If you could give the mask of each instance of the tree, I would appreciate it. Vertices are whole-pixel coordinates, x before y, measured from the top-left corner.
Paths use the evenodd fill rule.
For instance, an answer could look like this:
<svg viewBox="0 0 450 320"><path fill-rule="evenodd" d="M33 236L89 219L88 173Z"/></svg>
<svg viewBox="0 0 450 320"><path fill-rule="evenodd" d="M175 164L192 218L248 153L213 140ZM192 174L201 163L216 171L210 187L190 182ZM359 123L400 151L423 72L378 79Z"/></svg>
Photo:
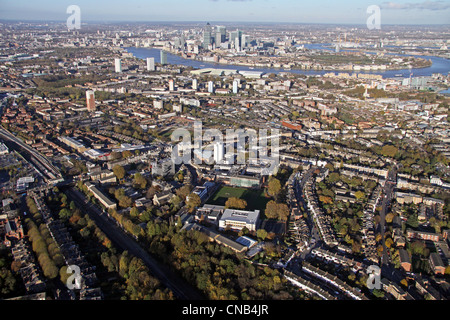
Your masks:
<svg viewBox="0 0 450 320"><path fill-rule="evenodd" d="M130 216L134 218L139 216L139 211L136 207L132 207L134 208L131 208L130 212Z"/></svg>
<svg viewBox="0 0 450 320"><path fill-rule="evenodd" d="M388 237L390 238L388 238L385 240L385 244L387 248L391 248L393 245L394 244L392 238Z"/></svg>
<svg viewBox="0 0 450 320"><path fill-rule="evenodd" d="M134 176L134 183L138 185L141 189L145 189L147 185L147 181L140 173L136 173Z"/></svg>
<svg viewBox="0 0 450 320"><path fill-rule="evenodd" d="M159 189L157 187L153 186L152 186L147 190L146 194L146 198L148 199L152 199L156 193L157 193Z"/></svg>
<svg viewBox="0 0 450 320"><path fill-rule="evenodd" d="M268 234L266 230L264 229L261 229L257 230L257 237L263 241L266 239Z"/></svg>
<svg viewBox="0 0 450 320"><path fill-rule="evenodd" d="M385 217L386 224L387 223L392 223L394 216L394 214L392 213L388 213Z"/></svg>
<svg viewBox="0 0 450 320"><path fill-rule="evenodd" d="M319 197L319 201L325 204L331 204L333 203L333 199L332 198L328 196L320 195Z"/></svg>
<svg viewBox="0 0 450 320"><path fill-rule="evenodd" d="M193 212L193 210L201 205L201 199L197 194L193 193L191 193L187 198L186 204L190 210L190 212Z"/></svg>
<svg viewBox="0 0 450 320"><path fill-rule="evenodd" d="M265 209L265 214L268 219L276 219L278 218L277 207L277 203L274 201L272 200L268 202Z"/></svg>
<svg viewBox="0 0 450 320"><path fill-rule="evenodd" d="M406 223L409 226L413 228L417 228L419 224L418 219L418 217L416 213L414 213L409 215L407 220Z"/></svg>
<svg viewBox="0 0 450 320"><path fill-rule="evenodd" d="M70 219L72 215L72 212L69 210L65 208L61 210L60 209L59 216L60 218L64 220Z"/></svg>
<svg viewBox="0 0 450 320"><path fill-rule="evenodd" d="M244 209L247 207L247 203L245 200L234 197L231 197L226 201L225 206L226 208L237 209Z"/></svg>
<svg viewBox="0 0 450 320"><path fill-rule="evenodd" d="M393 158L398 152L398 148L395 147L391 145L386 145L382 147L381 151L382 155Z"/></svg>
<svg viewBox="0 0 450 320"><path fill-rule="evenodd" d="M275 219L279 220L286 221L288 216L289 216L289 209L287 205L283 203L276 203L276 202L272 200L267 203L266 207L265 212L266 217L270 219Z"/></svg>
<svg viewBox="0 0 450 320"><path fill-rule="evenodd" d="M328 181L333 184L339 181L340 181L340 177L339 173L335 172L334 172L330 174L328 178Z"/></svg>
<svg viewBox="0 0 450 320"><path fill-rule="evenodd" d="M119 201L119 206L123 208L128 208L132 206L133 201L130 197L126 196L123 196L118 199Z"/></svg>
<svg viewBox="0 0 450 320"><path fill-rule="evenodd" d="M117 179L122 180L125 176L125 170L122 166L118 165L115 165L113 168L113 173L116 175Z"/></svg>
<svg viewBox="0 0 450 320"><path fill-rule="evenodd" d="M361 200L365 197L365 193L361 191L357 191L355 194L355 196L358 201Z"/></svg>
<svg viewBox="0 0 450 320"><path fill-rule="evenodd" d="M184 201L190 193L192 189L193 189L191 185L184 185L176 191L176 194Z"/></svg>
<svg viewBox="0 0 450 320"><path fill-rule="evenodd" d="M281 190L281 184L279 180L273 177L269 180L268 187L268 194L274 197L276 197Z"/></svg>

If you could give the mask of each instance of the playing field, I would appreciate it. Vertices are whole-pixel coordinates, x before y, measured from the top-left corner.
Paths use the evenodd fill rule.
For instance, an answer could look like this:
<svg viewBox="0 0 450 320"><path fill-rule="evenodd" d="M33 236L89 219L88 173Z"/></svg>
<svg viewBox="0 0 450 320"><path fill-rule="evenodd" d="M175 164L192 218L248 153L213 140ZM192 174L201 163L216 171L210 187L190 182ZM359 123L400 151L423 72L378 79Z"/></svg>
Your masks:
<svg viewBox="0 0 450 320"><path fill-rule="evenodd" d="M263 212L265 208L267 203L270 199L265 197L264 190L254 190L250 189L224 186L218 189L215 194L211 196L207 203L207 204L218 205L224 206L228 198L234 197L242 199L247 202L247 210L259 210Z"/></svg>

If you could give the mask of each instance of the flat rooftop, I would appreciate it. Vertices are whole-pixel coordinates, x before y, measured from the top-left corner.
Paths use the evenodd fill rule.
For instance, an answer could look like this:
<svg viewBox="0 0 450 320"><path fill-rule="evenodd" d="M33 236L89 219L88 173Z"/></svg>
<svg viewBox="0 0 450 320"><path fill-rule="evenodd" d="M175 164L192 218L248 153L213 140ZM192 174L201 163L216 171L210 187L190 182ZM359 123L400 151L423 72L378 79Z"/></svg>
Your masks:
<svg viewBox="0 0 450 320"><path fill-rule="evenodd" d="M240 210L232 209L226 209L223 214L220 220L227 220L240 221L245 222L249 224L253 224L257 222L258 218L259 218L260 212L259 210L249 211Z"/></svg>

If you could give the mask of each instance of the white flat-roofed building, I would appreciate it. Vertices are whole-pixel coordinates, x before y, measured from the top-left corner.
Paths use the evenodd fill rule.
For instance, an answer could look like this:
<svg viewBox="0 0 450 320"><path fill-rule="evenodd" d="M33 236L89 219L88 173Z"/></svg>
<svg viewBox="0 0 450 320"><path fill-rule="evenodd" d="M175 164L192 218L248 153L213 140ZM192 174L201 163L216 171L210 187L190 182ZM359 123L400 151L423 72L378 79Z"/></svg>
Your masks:
<svg viewBox="0 0 450 320"><path fill-rule="evenodd" d="M219 229L222 230L226 229L228 227L232 229L232 230L236 230L240 231L245 227L250 231L254 231L258 228L260 212L259 210L249 211L240 210L232 209L226 209L223 214L219 221Z"/></svg>

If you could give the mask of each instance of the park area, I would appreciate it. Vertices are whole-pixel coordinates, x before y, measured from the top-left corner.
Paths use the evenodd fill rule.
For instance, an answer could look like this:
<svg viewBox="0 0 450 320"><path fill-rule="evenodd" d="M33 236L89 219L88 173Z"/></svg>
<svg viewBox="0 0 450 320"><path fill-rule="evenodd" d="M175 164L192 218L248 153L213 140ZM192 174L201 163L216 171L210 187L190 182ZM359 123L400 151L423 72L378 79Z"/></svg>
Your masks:
<svg viewBox="0 0 450 320"><path fill-rule="evenodd" d="M259 190L252 189L223 186L216 191L210 198L207 202L207 204L225 206L226 201L230 198L234 197L245 200L247 204L246 210L259 210L262 214L266 208L266 204L270 201L270 198L266 196L263 189Z"/></svg>

